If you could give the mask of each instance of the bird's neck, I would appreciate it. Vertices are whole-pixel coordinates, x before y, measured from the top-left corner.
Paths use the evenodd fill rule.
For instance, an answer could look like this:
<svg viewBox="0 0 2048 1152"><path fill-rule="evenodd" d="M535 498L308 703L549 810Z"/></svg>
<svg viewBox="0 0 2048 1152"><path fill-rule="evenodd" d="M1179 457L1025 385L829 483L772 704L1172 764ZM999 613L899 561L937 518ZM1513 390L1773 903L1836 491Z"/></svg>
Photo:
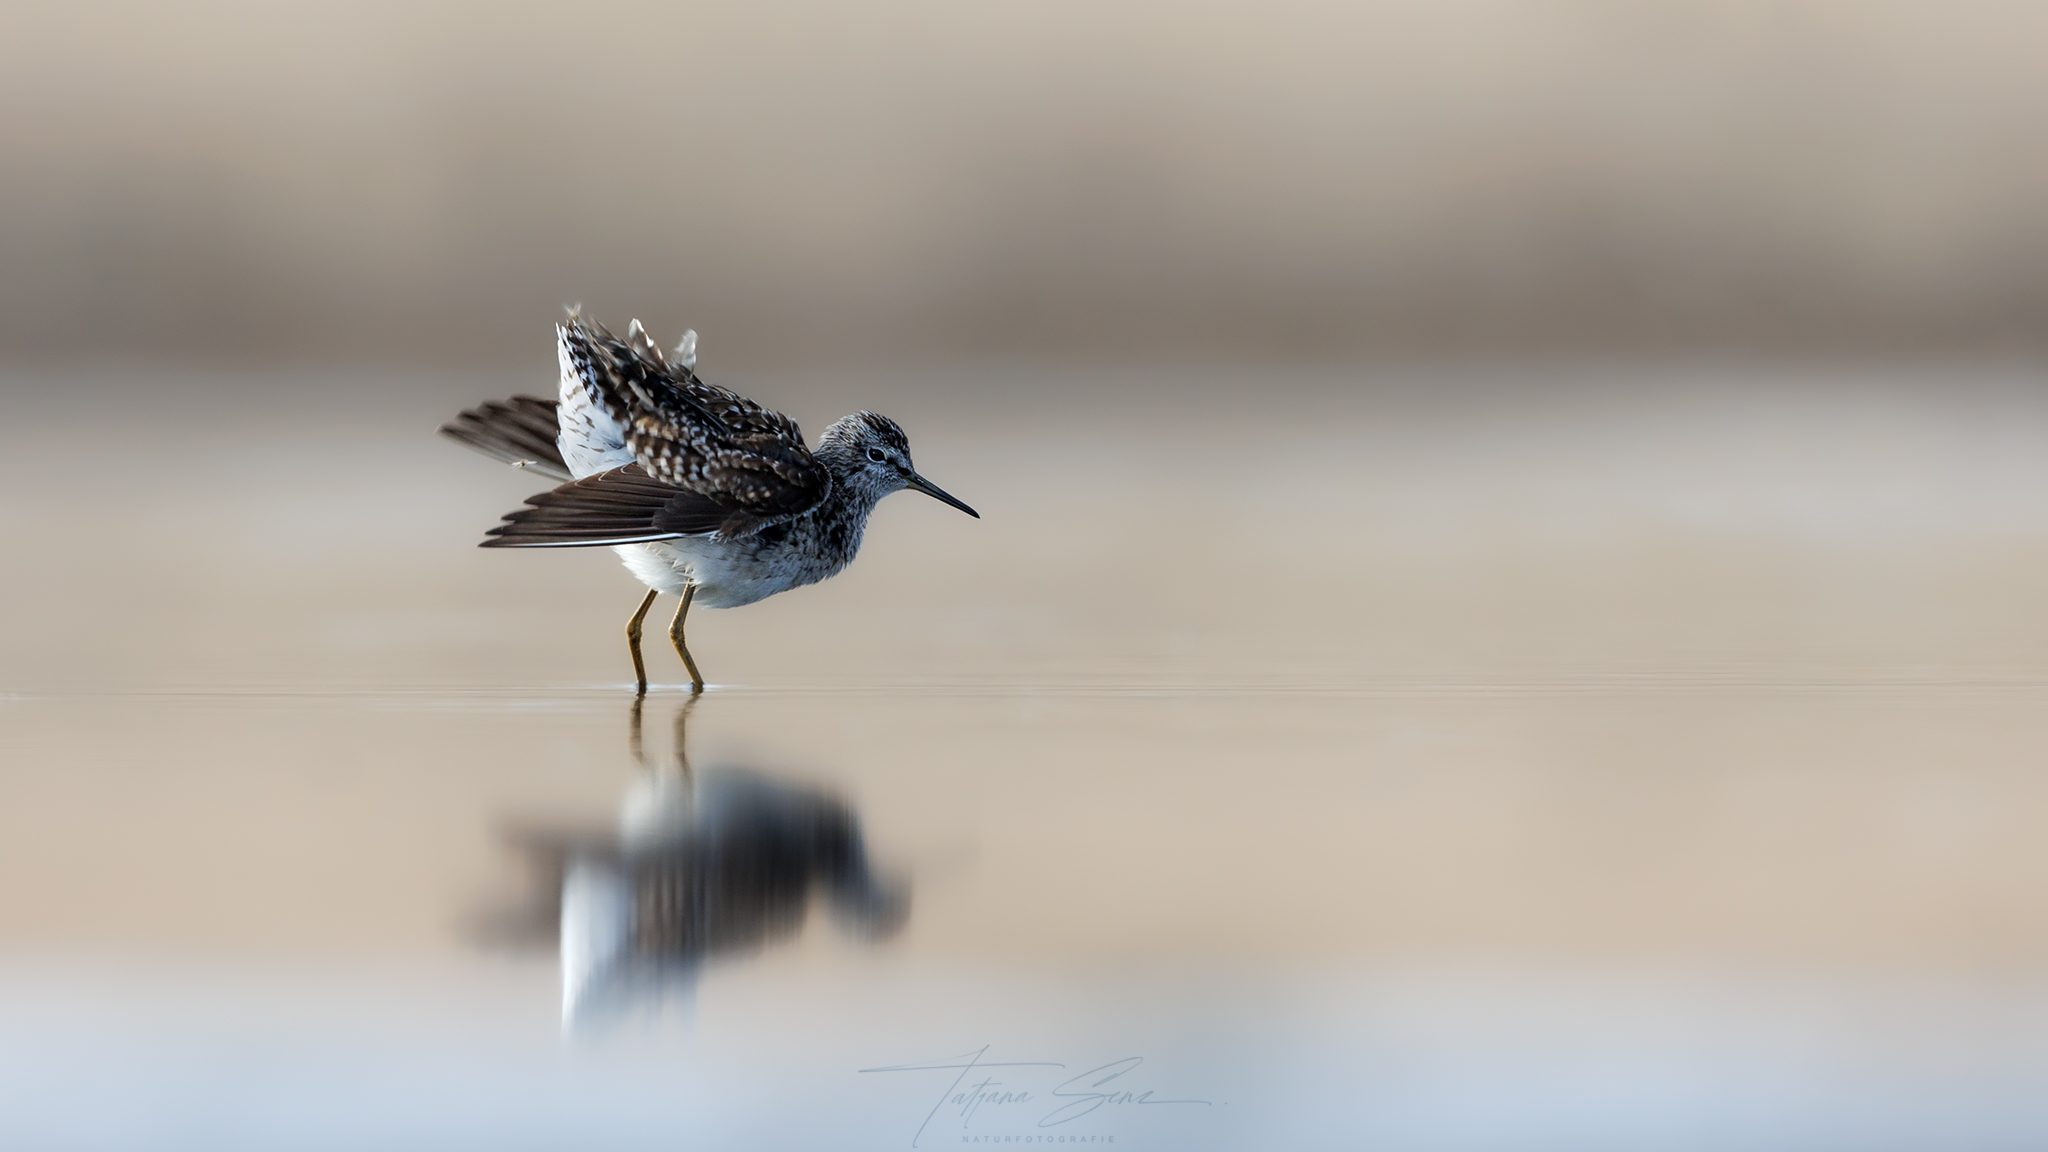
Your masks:
<svg viewBox="0 0 2048 1152"><path fill-rule="evenodd" d="M841 566L852 560L860 545L866 522L879 500L888 493L874 485L872 475L848 454L827 449L816 454L832 476L832 488L826 499L812 515L817 522L824 551Z"/></svg>

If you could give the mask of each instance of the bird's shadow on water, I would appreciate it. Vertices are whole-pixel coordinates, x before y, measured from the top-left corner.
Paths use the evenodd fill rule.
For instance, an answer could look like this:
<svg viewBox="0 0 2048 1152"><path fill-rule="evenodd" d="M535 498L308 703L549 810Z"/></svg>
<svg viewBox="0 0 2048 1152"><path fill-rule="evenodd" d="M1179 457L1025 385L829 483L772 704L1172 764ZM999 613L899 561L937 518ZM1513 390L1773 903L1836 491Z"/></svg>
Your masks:
<svg viewBox="0 0 2048 1152"><path fill-rule="evenodd" d="M546 820L507 820L499 827L505 841L528 865L529 889L523 903L487 916L477 934L490 943L559 950L564 1029L572 1033L589 1032L626 1017L689 1005L705 962L747 956L794 939L816 902L847 934L876 941L898 933L908 918L911 891L907 879L882 873L870 860L858 815L846 800L827 789L740 765L694 769L687 755L687 724L704 697L693 693L675 709L673 761L662 764L648 759L643 733L646 698L638 695L629 709L628 746L641 772L622 798L617 819L611 827Z"/></svg>

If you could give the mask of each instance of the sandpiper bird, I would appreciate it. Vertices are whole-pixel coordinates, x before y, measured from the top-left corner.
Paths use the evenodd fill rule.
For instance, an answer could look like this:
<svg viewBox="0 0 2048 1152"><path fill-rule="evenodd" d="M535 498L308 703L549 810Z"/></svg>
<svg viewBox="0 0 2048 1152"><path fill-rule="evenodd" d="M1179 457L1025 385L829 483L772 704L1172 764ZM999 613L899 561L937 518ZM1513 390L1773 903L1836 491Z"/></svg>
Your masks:
<svg viewBox="0 0 2048 1152"><path fill-rule="evenodd" d="M648 687L640 646L643 620L660 592L682 597L669 634L698 692L705 684L684 642L684 619L693 601L715 609L741 606L836 575L854 559L869 515L882 497L906 487L923 492L978 518L976 511L920 476L912 466L907 439L895 421L871 412L857 412L830 425L812 451L793 420L695 376L695 332L687 332L671 358L635 319L623 340L573 310L557 330L561 379L558 401L520 395L464 412L440 432L477 450L567 483L532 498L488 532L483 547L612 547L648 591L626 627L639 692Z"/></svg>

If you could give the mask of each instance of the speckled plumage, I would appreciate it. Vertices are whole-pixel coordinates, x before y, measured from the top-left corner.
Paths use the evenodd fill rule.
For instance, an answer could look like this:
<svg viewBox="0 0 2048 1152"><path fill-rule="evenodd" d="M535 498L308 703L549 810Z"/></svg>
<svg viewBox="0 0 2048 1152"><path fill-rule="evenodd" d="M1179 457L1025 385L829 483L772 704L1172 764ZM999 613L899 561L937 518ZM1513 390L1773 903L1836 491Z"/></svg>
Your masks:
<svg viewBox="0 0 2048 1152"><path fill-rule="evenodd" d="M817 507L829 490L830 479L807 448L796 422L730 391L702 382L694 373L694 339L686 339L688 362L671 363L636 320L623 341L599 325L574 316L557 328L563 406L578 410L577 432L596 436L608 450L623 446L630 459L605 451L604 464L636 463L655 482L709 498L729 511L724 535L742 535Z"/></svg>
<svg viewBox="0 0 2048 1152"><path fill-rule="evenodd" d="M557 434L552 455L537 434L550 402L524 396L471 409L441 431L489 455L571 481L534 497L490 532L486 547L563 547L611 545L634 576L656 592L693 595L695 603L714 608L736 607L828 578L844 569L858 552L868 516L883 496L910 487L978 515L915 473L902 429L886 417L862 411L832 424L815 450L807 448L795 421L696 376L694 332L669 357L635 320L623 339L574 313L557 329L561 388L553 405Z"/></svg>
<svg viewBox="0 0 2048 1152"><path fill-rule="evenodd" d="M866 413L829 427L815 455L834 480L817 508L736 537L719 532L616 547L623 562L644 584L663 592L680 595L686 585L697 584L696 602L716 608L744 606L785 590L822 581L842 571L857 556L868 517L882 497L895 490L865 474L863 452L874 437L868 430Z"/></svg>

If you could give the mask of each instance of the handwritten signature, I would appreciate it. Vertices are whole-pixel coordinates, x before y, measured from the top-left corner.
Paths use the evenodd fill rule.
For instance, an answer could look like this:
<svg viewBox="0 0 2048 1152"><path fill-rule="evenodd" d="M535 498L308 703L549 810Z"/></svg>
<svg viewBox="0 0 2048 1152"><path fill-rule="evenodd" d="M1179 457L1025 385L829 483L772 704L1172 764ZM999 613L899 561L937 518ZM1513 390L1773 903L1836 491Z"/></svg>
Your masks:
<svg viewBox="0 0 2048 1152"><path fill-rule="evenodd" d="M1046 1068L1064 1070L1064 1063L1031 1061L991 1062L984 1059L992 1044L936 1063L919 1063L860 1069L861 1073L883 1073L953 1071L957 1072L915 1132L910 1146L914 1149L940 1110L955 1104L964 1130L984 1107L1000 1109L1016 1106L1055 1104L1037 1120L1037 1127L1048 1128L1071 1122L1106 1106L1211 1105L1209 1100L1156 1098L1156 1090L1135 1091L1132 1082L1116 1083L1143 1064L1143 1058L1134 1056L1114 1061L1070 1077L1045 1094L986 1075L969 1084L970 1075L995 1069Z"/></svg>

